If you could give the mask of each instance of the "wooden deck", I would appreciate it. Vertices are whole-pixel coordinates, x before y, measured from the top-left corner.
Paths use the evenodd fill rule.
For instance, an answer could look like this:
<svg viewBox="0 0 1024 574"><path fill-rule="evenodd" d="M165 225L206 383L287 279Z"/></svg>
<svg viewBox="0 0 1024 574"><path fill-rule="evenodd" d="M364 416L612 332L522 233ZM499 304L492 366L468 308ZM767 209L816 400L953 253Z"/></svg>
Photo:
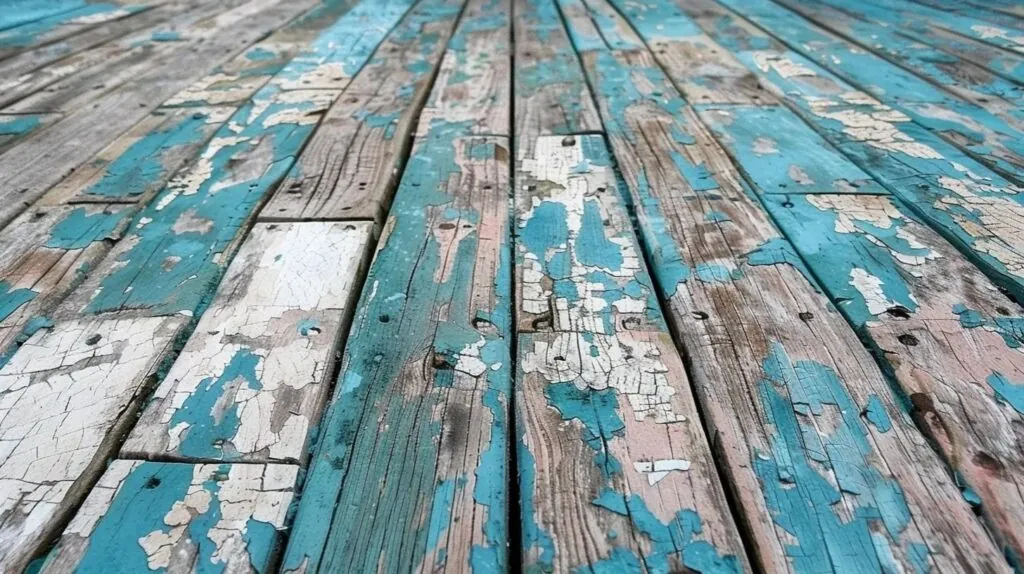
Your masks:
<svg viewBox="0 0 1024 574"><path fill-rule="evenodd" d="M0 573L280 572L853 573L1024 572L1024 121L1024 4L1017 0L0 0Z"/></svg>

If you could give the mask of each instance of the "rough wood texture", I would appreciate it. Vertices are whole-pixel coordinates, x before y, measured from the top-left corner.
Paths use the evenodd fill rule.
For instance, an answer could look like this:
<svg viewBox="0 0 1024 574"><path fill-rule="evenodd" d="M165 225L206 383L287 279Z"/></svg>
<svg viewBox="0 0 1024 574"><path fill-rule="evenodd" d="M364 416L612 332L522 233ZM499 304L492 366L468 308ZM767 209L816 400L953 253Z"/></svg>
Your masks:
<svg viewBox="0 0 1024 574"><path fill-rule="evenodd" d="M282 92L268 85L218 130L191 167L174 178L162 192L136 216L125 238L120 241L81 287L57 311L58 316L73 317L83 313L124 312L143 315L193 314L217 284L227 262L240 243L240 235L265 195L283 178L326 107L338 96L336 92L321 90Z"/></svg>
<svg viewBox="0 0 1024 574"><path fill-rule="evenodd" d="M910 400L911 412L956 472L966 499L977 505L1010 556L1024 555L1021 536L1024 531L1024 458L1022 454L1024 419L1024 356L1021 352L1021 309L1004 296L954 248L908 214L896 201L883 197L821 195L766 198L766 205L832 298L851 322L867 334Z"/></svg>
<svg viewBox="0 0 1024 574"><path fill-rule="evenodd" d="M24 140L0 156L0 170L5 176L0 182L0 223L5 224L74 169L81 165L146 116L162 102L199 77L212 66L227 60L271 30L293 18L301 9L288 2L259 10L256 5L242 12L229 11L225 17L216 19L199 37L203 39L194 49L174 54L179 56L136 77L126 85L105 95L89 107L77 110L47 129Z"/></svg>
<svg viewBox="0 0 1024 574"><path fill-rule="evenodd" d="M89 29L105 23L117 21L151 9L153 5L139 4L132 4L128 2L102 2L88 3L82 2L80 7L0 31L0 59L4 59L26 49L53 43L71 36L80 35ZM4 10L17 10L17 8L7 5Z"/></svg>
<svg viewBox="0 0 1024 574"><path fill-rule="evenodd" d="M273 464L197 465L117 460L105 472L42 566L41 571L48 574L79 572L267 572L272 565L276 547L282 536L299 469L295 466Z"/></svg>
<svg viewBox="0 0 1024 574"><path fill-rule="evenodd" d="M602 130L599 118L576 55L561 20L555 0L515 0L514 5L515 59L514 75L515 113L515 136L517 141L532 145L533 138L540 135L597 132Z"/></svg>
<svg viewBox="0 0 1024 574"><path fill-rule="evenodd" d="M689 0L679 5L688 13L702 13L698 21L714 39L734 52L758 77L764 86L792 104L792 109L855 164L873 177L958 248L996 282L1020 300L1024 299L1024 235L1016 230L1023 228L1024 191L929 131L914 123L911 118L879 102L866 93L858 91L808 59L786 49L757 29L720 7L705 0Z"/></svg>
<svg viewBox="0 0 1024 574"><path fill-rule="evenodd" d="M217 294L122 449L122 458L154 458L191 461L214 460L258 462L298 462L305 459L308 432L318 423L329 386L325 378L333 372L335 345L346 330L373 228L368 222L346 223L306 222L256 225L228 269Z"/></svg>
<svg viewBox="0 0 1024 574"><path fill-rule="evenodd" d="M339 375L339 386L326 417L284 561L284 571L406 571L417 569L500 571L507 565L508 397L510 390L510 255L508 220L508 142L499 138L455 138L437 130L414 147L367 278Z"/></svg>
<svg viewBox="0 0 1024 574"><path fill-rule="evenodd" d="M643 563L649 571L737 571L749 569L694 402L689 382L662 316L601 136L549 136L536 139L534 149L519 159L516 178L517 318L519 341L516 413L522 427L517 451L523 526L523 563L526 570L569 572L581 568L641 572Z"/></svg>
<svg viewBox="0 0 1024 574"><path fill-rule="evenodd" d="M875 98L912 118L915 122L940 134L978 160L997 168L1019 183L1024 182L1024 117L1020 110L1021 98L1009 84L999 81L999 85L984 85L982 77L975 80L955 80L926 61L918 72L932 72L933 85L870 51L872 47L856 46L823 30L770 0L723 0L723 4L730 6L784 42L789 48L842 78L858 89L869 93ZM886 37L882 31L876 42L892 44L894 50L911 43L900 43L898 37ZM971 95L986 101L977 105L967 98ZM961 99L954 99L939 87L957 95Z"/></svg>
<svg viewBox="0 0 1024 574"><path fill-rule="evenodd" d="M417 116L429 92L431 83L450 35L462 8L463 0L426 0L419 3L388 36L377 51L377 55L354 78L342 97L329 111L307 147L260 215L262 219L368 219L381 222L385 216L403 167Z"/></svg>
<svg viewBox="0 0 1024 574"><path fill-rule="evenodd" d="M116 445L142 399L162 357L185 322L183 318L142 318L119 320L93 319L63 322L34 334L0 372L0 542L5 551L0 558L0 570L18 573L70 515L105 466L105 459Z"/></svg>
<svg viewBox="0 0 1024 574"><path fill-rule="evenodd" d="M557 0L560 10L566 22L569 34L576 49L579 53L597 50L645 50L643 41L630 26L618 18L614 7L604 1L580 0Z"/></svg>
<svg viewBox="0 0 1024 574"><path fill-rule="evenodd" d="M61 114L53 113L46 113L42 114L0 114L0 155L20 139L49 125L61 119Z"/></svg>
<svg viewBox="0 0 1024 574"><path fill-rule="evenodd" d="M597 53L583 57L614 151L634 202L662 295L668 300L670 317L690 358L694 381L715 446L760 563L770 571L925 568L1006 571L1002 555L962 497L943 464L901 408L886 379L844 320L800 272L799 260L749 195L727 158L645 52Z"/></svg>
<svg viewBox="0 0 1024 574"><path fill-rule="evenodd" d="M434 129L442 129L447 132L457 131L460 135L511 135L510 115L511 109L511 34L510 30L511 0L470 0L442 59L440 68L429 96L422 110L416 133L418 137L427 137Z"/></svg>

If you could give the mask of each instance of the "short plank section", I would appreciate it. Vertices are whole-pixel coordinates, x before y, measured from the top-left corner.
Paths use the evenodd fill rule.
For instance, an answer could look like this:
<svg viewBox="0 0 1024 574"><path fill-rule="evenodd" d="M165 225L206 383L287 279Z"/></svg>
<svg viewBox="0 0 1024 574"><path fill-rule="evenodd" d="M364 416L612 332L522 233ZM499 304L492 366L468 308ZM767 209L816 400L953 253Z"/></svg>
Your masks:
<svg viewBox="0 0 1024 574"><path fill-rule="evenodd" d="M514 4L515 59L514 76L515 108L515 134L517 141L530 145L534 138L540 135L597 132L602 130L599 118L579 63L561 19L555 0L516 0Z"/></svg>
<svg viewBox="0 0 1024 574"><path fill-rule="evenodd" d="M511 255L508 224L508 142L499 138L447 138L443 132L417 141L397 193L360 301L339 376L339 385L324 423L283 566L285 571L323 572L440 570L490 572L504 570L508 561L508 406L510 387Z"/></svg>
<svg viewBox="0 0 1024 574"><path fill-rule="evenodd" d="M368 222L344 223L304 222L256 225L227 271L215 297L121 450L122 458L264 462L297 462L305 459L308 431L317 425L326 397L337 341L346 330L372 230Z"/></svg>
<svg viewBox="0 0 1024 574"><path fill-rule="evenodd" d="M523 563L526 570L567 572L582 569L622 571L672 571L723 572L749 569L695 404L685 369L665 325L601 135L539 137L532 152L520 158L516 175L517 319L519 338L516 413L522 427L517 451L523 526Z"/></svg>
<svg viewBox="0 0 1024 574"><path fill-rule="evenodd" d="M79 572L267 572L272 565L276 547L282 538L299 471L297 466L273 464L265 465L204 465L116 460L109 466L42 566L41 572L48 574Z"/></svg>
<svg viewBox="0 0 1024 574"><path fill-rule="evenodd" d="M0 543L6 551L0 557L0 571L20 572L51 536L55 535L86 494L92 482L103 471L105 463L149 389L148 385L165 353L184 324L184 318L141 318L133 319L91 319L63 322L35 334L0 372L0 434L4 447L0 452Z"/></svg>
<svg viewBox="0 0 1024 574"><path fill-rule="evenodd" d="M301 156L259 216L263 220L366 219L383 222L408 151L417 116L430 90L431 83L462 7L463 0L425 0L417 5L384 41L371 61L354 78L342 98L332 106Z"/></svg>
<svg viewBox="0 0 1024 574"><path fill-rule="evenodd" d="M459 25L449 43L432 89L421 113L416 134L421 137L429 135L439 123L447 129L463 135L510 135L511 97L511 0L473 0L468 3Z"/></svg>
<svg viewBox="0 0 1024 574"><path fill-rule="evenodd" d="M954 249L892 199L883 197L825 195L766 199L766 205L839 308L856 327L867 334L910 399L912 413L957 473L966 498L979 507L1010 556L1023 556L1024 508L1024 463L1015 429L1024 426L1024 358L1020 308L998 292L985 276Z"/></svg>
<svg viewBox="0 0 1024 574"><path fill-rule="evenodd" d="M716 457L726 474L758 561L769 571L864 569L872 571L925 568L1007 571L1003 557L960 493L944 465L900 407L885 377L848 325L800 271L800 261L747 190L728 158L645 52L587 53L584 59L618 163L629 189L662 295L668 300L670 317L690 358L691 371L707 424L715 437ZM871 410L874 421L859 414Z"/></svg>

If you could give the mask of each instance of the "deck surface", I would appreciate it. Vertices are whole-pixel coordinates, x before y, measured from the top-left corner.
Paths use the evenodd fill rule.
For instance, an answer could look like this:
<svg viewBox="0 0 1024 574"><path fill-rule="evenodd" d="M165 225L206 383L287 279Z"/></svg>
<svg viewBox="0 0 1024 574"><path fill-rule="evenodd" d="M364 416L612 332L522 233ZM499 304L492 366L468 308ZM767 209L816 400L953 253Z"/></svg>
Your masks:
<svg viewBox="0 0 1024 574"><path fill-rule="evenodd" d="M1005 0L0 0L0 574L20 572L495 572L636 573L1009 572L1024 566L1024 2Z"/></svg>

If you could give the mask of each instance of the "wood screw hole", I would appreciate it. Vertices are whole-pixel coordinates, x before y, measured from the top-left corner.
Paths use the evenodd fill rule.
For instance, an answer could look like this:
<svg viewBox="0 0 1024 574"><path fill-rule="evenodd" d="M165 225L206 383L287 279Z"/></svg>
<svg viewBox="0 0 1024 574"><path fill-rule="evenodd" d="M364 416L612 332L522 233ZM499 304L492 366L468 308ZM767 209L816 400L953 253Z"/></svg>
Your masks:
<svg viewBox="0 0 1024 574"><path fill-rule="evenodd" d="M565 136L560 144L564 147L570 147L575 145L576 141L574 137L572 136Z"/></svg>
<svg viewBox="0 0 1024 574"><path fill-rule="evenodd" d="M447 222L445 223L441 223L438 227L443 230L449 230L455 228L455 225L451 223Z"/></svg>
<svg viewBox="0 0 1024 574"><path fill-rule="evenodd" d="M1000 306L996 308L997 313L1004 316L1009 316L1010 314L1010 310L1005 307Z"/></svg>
<svg viewBox="0 0 1024 574"><path fill-rule="evenodd" d="M95 345L102 339L101 335L97 334L94 334L87 338L85 342L86 344L91 346Z"/></svg>
<svg viewBox="0 0 1024 574"><path fill-rule="evenodd" d="M813 313L809 312L800 312L798 315L801 320L805 322L807 322L813 319L814 317Z"/></svg>
<svg viewBox="0 0 1024 574"><path fill-rule="evenodd" d="M914 335L908 334L904 334L897 337L898 340L903 344L910 347L918 345L919 341Z"/></svg>
<svg viewBox="0 0 1024 574"><path fill-rule="evenodd" d="M143 488L150 489L154 489L158 487L161 483L160 478L154 476L149 478L145 484Z"/></svg>
<svg viewBox="0 0 1024 574"><path fill-rule="evenodd" d="M693 311L692 316L698 320L702 321L708 319L709 315L705 312L701 311Z"/></svg>
<svg viewBox="0 0 1024 574"><path fill-rule="evenodd" d="M384 314L379 317L379 321L382 323L387 323L391 320L390 319L389 315L385 314Z"/></svg>

